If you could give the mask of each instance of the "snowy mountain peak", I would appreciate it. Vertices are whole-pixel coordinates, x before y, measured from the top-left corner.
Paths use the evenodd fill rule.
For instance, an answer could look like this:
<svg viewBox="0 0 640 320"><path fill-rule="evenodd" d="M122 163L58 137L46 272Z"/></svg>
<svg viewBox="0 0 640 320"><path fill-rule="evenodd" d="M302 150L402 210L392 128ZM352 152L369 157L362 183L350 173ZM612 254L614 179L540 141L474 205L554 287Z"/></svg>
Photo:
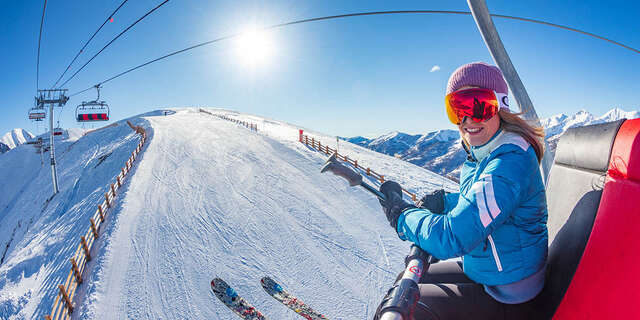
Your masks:
<svg viewBox="0 0 640 320"><path fill-rule="evenodd" d="M572 115L570 122L576 123L585 122L591 120L593 120L594 116L585 110L584 109L580 109L573 117Z"/></svg>
<svg viewBox="0 0 640 320"><path fill-rule="evenodd" d="M420 137L420 135L411 135L404 133L396 131L392 131L373 140L369 144L370 146L374 146L391 143L390 142L403 144L408 145L414 144Z"/></svg>
<svg viewBox="0 0 640 320"><path fill-rule="evenodd" d="M10 149L12 149L19 145L26 143L29 140L34 138L35 136L27 130L19 128L16 128L4 134L0 139L0 143L2 143Z"/></svg>
<svg viewBox="0 0 640 320"><path fill-rule="evenodd" d="M392 131L377 138L370 142L374 144L394 139L400 139L407 136L407 134L399 132L400 131Z"/></svg>
<svg viewBox="0 0 640 320"><path fill-rule="evenodd" d="M458 132L454 130L438 130L440 131L436 131L434 136L433 137L433 138L443 142L448 141L455 140L459 139L459 132Z"/></svg>
<svg viewBox="0 0 640 320"><path fill-rule="evenodd" d="M640 111L631 111L627 112L619 108L615 107L596 120L598 120L604 122L606 122L618 120L624 118L629 119L640 118Z"/></svg>

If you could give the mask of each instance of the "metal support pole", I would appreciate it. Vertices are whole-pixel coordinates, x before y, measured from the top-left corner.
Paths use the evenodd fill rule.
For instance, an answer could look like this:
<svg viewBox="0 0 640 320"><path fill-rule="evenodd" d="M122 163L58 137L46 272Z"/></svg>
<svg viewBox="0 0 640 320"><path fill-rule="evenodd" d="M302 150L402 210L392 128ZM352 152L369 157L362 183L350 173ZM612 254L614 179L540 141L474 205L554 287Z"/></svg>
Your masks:
<svg viewBox="0 0 640 320"><path fill-rule="evenodd" d="M55 151L54 144L54 136L53 131L54 113L53 109L55 104L51 103L50 102L49 107L50 116L49 114L50 132L50 153L51 169L52 175L53 193L54 195L59 192L56 165L55 156L54 149Z"/></svg>
<svg viewBox="0 0 640 320"><path fill-rule="evenodd" d="M495 62L502 71L520 109L523 114L524 118L533 122L538 126L540 126L539 118L523 84L512 63L501 40L489 13L485 0L467 0L469 7L481 34ZM543 178L546 184L549 171L551 167L553 159L550 158L550 153L545 151L541 164ZM548 145L545 139L545 150L548 150Z"/></svg>

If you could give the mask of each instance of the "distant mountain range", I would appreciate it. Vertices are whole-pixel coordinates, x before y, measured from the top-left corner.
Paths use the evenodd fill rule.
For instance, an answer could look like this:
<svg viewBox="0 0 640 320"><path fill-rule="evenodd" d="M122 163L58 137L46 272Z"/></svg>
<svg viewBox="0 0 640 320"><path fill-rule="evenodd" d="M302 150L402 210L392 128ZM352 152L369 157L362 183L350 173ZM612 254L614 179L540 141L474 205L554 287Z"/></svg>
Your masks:
<svg viewBox="0 0 640 320"><path fill-rule="evenodd" d="M462 147L458 130L441 130L423 134L411 135L396 131L371 139L360 136L342 139L378 152L394 156L450 178L457 181L461 166L466 158L466 154ZM541 123L545 129L546 137L549 147L549 152L554 153L559 137L569 128L618 120L624 118L629 119L640 118L640 111L633 111L627 112L618 108L614 108L598 118L583 109L572 116L561 114L542 119Z"/></svg>
<svg viewBox="0 0 640 320"><path fill-rule="evenodd" d="M35 137L32 133L24 129L17 128L10 131L3 135L0 139L0 154L9 151L17 146L25 143L29 140Z"/></svg>

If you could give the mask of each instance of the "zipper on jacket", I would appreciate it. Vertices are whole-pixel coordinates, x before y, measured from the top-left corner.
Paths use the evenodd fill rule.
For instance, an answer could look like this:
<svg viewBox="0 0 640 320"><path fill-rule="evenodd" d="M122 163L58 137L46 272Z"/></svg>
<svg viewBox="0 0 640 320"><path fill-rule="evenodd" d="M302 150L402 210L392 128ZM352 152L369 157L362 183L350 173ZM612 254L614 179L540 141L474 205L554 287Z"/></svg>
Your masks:
<svg viewBox="0 0 640 320"><path fill-rule="evenodd" d="M491 235L490 236L489 234L488 239L490 243L493 255L495 261L499 272L501 272L503 269L499 258L495 244Z"/></svg>

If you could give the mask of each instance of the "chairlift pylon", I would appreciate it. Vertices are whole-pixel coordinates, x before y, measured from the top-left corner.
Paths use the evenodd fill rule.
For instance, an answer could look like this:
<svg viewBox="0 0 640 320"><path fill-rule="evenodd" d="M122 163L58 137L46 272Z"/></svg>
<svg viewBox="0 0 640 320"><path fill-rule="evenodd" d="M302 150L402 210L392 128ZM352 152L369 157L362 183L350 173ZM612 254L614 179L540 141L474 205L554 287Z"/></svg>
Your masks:
<svg viewBox="0 0 640 320"><path fill-rule="evenodd" d="M109 121L109 109L108 104L104 101L99 101L100 95L100 86L96 85L95 87L97 91L97 99L92 101L83 101L76 109L76 119L78 123L101 121Z"/></svg>

